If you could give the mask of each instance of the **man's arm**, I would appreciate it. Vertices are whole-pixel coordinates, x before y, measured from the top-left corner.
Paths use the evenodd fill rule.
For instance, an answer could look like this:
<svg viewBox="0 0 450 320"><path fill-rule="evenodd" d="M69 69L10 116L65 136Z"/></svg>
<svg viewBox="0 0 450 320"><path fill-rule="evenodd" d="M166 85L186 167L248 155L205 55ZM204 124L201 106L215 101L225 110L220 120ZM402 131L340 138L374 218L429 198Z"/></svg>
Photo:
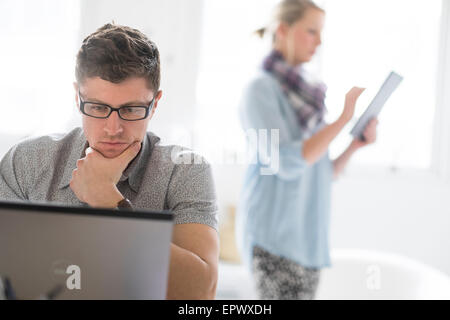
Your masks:
<svg viewBox="0 0 450 320"><path fill-rule="evenodd" d="M23 180L16 176L19 170L22 174L26 171L28 171L28 177L30 169L26 170L17 168L18 164L16 152L17 150L17 146L9 150L0 163L0 200L15 201L19 201L26 200L26 197L23 193L20 183Z"/></svg>
<svg viewBox="0 0 450 320"><path fill-rule="evenodd" d="M193 159L197 157L189 150L172 150L172 159L176 164L173 170L166 197L166 208L172 211L174 215L174 225L172 241L167 297L169 299L214 299L217 282L217 274L219 255L219 243L217 229L217 203L211 167L205 160L199 157L193 163L185 164L181 159Z"/></svg>
<svg viewBox="0 0 450 320"><path fill-rule="evenodd" d="M168 189L167 200L167 206L175 215L175 222L170 250L170 262L167 297L169 299L214 299L217 281L218 256L219 248L217 231L212 227L217 225L216 218L217 206L210 166L203 162L199 164L180 164L174 169ZM115 207L122 196L115 186L126 166L137 153L139 149L130 148L129 152L125 152L120 156L114 159L106 159L93 149L87 153L85 158L78 160L76 170L74 170L70 186L79 199L94 207Z"/></svg>
<svg viewBox="0 0 450 320"><path fill-rule="evenodd" d="M174 226L171 248L171 252L168 287L167 294L167 299L214 299L216 290L218 274L219 241L217 232L212 228L206 225L198 224L180 224Z"/></svg>

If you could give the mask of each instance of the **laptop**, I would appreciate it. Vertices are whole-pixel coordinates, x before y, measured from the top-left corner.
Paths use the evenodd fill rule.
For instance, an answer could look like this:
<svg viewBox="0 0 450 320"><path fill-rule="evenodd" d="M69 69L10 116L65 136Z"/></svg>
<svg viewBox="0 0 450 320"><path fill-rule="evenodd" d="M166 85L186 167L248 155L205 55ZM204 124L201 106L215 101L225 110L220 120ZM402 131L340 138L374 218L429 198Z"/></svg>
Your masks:
<svg viewBox="0 0 450 320"><path fill-rule="evenodd" d="M81 207L69 207L49 204L22 202L0 202L0 298L23 299L165 299L167 287L173 220L173 214L169 212L132 211Z"/></svg>

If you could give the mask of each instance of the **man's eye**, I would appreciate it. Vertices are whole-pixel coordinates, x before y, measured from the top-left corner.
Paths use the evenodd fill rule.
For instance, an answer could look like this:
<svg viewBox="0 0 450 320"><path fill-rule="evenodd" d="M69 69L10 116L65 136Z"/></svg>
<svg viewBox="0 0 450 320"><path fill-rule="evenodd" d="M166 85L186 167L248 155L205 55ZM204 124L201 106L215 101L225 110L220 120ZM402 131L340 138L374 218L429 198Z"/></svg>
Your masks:
<svg viewBox="0 0 450 320"><path fill-rule="evenodd" d="M86 112L91 115L98 116L103 116L109 113L109 109L107 106L91 104L87 104L85 107L85 112Z"/></svg>
<svg viewBox="0 0 450 320"><path fill-rule="evenodd" d="M121 112L124 114L129 114L138 113L140 110L140 108L130 107L125 107L124 109L123 107Z"/></svg>
<svg viewBox="0 0 450 320"><path fill-rule="evenodd" d="M92 108L91 109L94 111L106 111L107 109L107 107L105 106L98 105L94 105L90 107Z"/></svg>
<svg viewBox="0 0 450 320"><path fill-rule="evenodd" d="M129 107L125 107L127 108L123 108L122 111L124 113L132 113L134 111L133 108Z"/></svg>

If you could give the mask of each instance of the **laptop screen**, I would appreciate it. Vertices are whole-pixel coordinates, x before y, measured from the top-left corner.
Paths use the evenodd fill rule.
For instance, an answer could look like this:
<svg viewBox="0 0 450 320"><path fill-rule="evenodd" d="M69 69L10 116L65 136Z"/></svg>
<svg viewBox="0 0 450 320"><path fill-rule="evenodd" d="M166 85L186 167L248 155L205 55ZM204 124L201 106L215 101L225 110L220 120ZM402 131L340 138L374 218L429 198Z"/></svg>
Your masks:
<svg viewBox="0 0 450 320"><path fill-rule="evenodd" d="M0 287L12 289L12 294L18 299L38 299L42 298L69 299L165 299L166 294L173 220L173 215L169 212L122 211L115 210L58 206L46 204L0 202L0 275L2 279Z"/></svg>

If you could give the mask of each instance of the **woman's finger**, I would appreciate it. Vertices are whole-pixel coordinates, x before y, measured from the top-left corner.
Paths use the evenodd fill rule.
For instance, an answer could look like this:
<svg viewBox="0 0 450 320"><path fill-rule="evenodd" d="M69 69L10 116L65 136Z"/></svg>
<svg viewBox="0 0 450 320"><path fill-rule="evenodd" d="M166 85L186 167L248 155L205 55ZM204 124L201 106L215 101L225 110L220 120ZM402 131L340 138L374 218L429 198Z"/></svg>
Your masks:
<svg viewBox="0 0 450 320"><path fill-rule="evenodd" d="M376 124L372 123L366 128L366 129L364 133L364 138L365 136L366 141L371 142L375 141L376 137Z"/></svg>
<svg viewBox="0 0 450 320"><path fill-rule="evenodd" d="M370 120L369 125L372 126L376 126L378 124L378 120L375 118L374 118Z"/></svg>

